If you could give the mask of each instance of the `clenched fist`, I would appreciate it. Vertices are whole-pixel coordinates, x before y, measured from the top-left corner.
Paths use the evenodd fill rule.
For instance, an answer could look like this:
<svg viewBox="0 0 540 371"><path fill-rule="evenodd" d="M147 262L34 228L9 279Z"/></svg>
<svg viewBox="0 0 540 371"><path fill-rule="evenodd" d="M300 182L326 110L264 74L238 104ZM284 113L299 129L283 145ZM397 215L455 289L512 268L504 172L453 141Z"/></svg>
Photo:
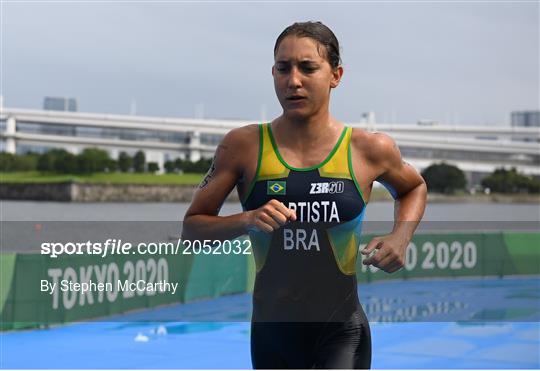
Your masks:
<svg viewBox="0 0 540 371"><path fill-rule="evenodd" d="M247 231L261 231L271 233L287 223L287 222L296 220L296 211L288 208L281 202L275 199L273 199L257 209L246 212L247 218Z"/></svg>

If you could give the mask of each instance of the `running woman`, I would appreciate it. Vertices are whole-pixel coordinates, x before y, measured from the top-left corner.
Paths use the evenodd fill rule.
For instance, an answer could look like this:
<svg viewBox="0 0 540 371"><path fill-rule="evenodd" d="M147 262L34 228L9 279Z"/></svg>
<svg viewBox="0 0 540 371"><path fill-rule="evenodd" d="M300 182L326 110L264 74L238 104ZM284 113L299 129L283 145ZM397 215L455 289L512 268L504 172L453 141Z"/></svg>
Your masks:
<svg viewBox="0 0 540 371"><path fill-rule="evenodd" d="M350 128L330 115L329 107L331 91L338 86L343 75L338 39L328 27L319 22L302 22L287 27L276 40L272 70L276 94L284 113L270 122L245 126L230 131L218 146L212 166L199 186L185 215L183 236L187 239L230 239L246 234L250 235L256 267L251 334L251 352L253 368L370 368L372 351L369 324L358 298L355 269L363 216L375 179L389 188L396 201L394 228L390 234L374 238L361 252L365 256L363 263L391 273L403 268L406 248L424 212L426 200L426 185L415 169L402 160L399 149L388 135ZM222 203L235 186L238 192L244 212L229 216L218 216Z"/></svg>

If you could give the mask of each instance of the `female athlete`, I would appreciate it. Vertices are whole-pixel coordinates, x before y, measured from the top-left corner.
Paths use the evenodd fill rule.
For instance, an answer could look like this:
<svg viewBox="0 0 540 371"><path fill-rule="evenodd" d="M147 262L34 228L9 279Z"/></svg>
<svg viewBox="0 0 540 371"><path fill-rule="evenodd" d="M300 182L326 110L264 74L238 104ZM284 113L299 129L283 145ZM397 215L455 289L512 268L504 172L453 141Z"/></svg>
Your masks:
<svg viewBox="0 0 540 371"><path fill-rule="evenodd" d="M253 368L371 368L371 344L369 324L358 298L356 274L356 264L363 216L375 179L390 188L395 200L395 223L391 233L375 238L360 252L365 255L363 264L369 264L391 273L403 267L406 248L423 214L426 201L426 185L415 169L402 160L398 147L388 135L350 128L330 115L329 106L331 90L337 88L343 75L338 41L333 32L320 22L304 22L290 25L279 36L275 44L272 72L276 94L284 113L270 122L245 126L230 131L218 146L212 166L201 183L185 216L183 236L187 239L231 239L249 232L256 266L251 335L251 352ZM236 185L244 212L229 216L218 216L222 203Z"/></svg>

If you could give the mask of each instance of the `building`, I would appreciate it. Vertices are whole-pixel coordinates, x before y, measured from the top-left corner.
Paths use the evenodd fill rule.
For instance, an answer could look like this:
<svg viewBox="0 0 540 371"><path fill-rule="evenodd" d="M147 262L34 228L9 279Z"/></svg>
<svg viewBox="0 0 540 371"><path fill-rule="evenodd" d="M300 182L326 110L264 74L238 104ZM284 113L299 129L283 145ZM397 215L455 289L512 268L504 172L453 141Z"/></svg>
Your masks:
<svg viewBox="0 0 540 371"><path fill-rule="evenodd" d="M527 111L515 111L511 113L511 127L540 127L540 111L536 110L531 110Z"/></svg>
<svg viewBox="0 0 540 371"><path fill-rule="evenodd" d="M148 162L156 162L162 170L166 161L181 158L193 161L212 157L218 144L226 133L236 127L255 123L256 121L198 119L190 118L168 118L58 111L4 108L0 115L0 150L12 153L44 152L52 148L63 148L73 153L80 153L84 148L95 147L107 150L112 158L118 158L119 153L123 151L131 155L140 150L144 151ZM470 184L475 184L485 175L501 167L514 167L522 173L540 177L540 129L536 127L463 126L363 123L349 123L349 125L369 131L387 132L397 142L404 158L420 171L433 163L443 161L457 166L467 174Z"/></svg>
<svg viewBox="0 0 540 371"><path fill-rule="evenodd" d="M43 106L45 110L65 111L76 112L77 110L77 101L73 98L51 97L45 97L44 102L44 106Z"/></svg>

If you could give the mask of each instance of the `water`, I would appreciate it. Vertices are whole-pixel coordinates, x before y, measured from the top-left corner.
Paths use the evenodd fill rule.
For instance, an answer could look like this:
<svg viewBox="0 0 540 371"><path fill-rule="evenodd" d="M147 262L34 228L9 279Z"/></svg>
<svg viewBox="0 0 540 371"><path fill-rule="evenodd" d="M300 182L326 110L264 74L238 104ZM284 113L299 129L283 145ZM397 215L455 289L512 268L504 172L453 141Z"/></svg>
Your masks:
<svg viewBox="0 0 540 371"><path fill-rule="evenodd" d="M181 222L189 206L189 203L74 203L19 201L1 201L2 237L2 251L38 251L43 241L81 241L112 238L122 239L128 241L167 241L176 240L181 234ZM440 203L428 204L423 221L416 231L420 233L463 231L536 231L540 229L540 218L537 205L531 204L465 203L460 204ZM364 234L388 234L393 228L393 202L373 202L368 205L365 219L362 230ZM235 203L225 203L222 208L220 215L231 215L242 211L240 205Z"/></svg>
<svg viewBox="0 0 540 371"><path fill-rule="evenodd" d="M189 203L69 203L25 201L1 201L1 213L2 220L11 221L178 221L182 220L189 206ZM428 205L423 220L428 221L528 221L540 221L540 204L480 203L433 203ZM393 202L373 202L368 204L366 214L366 221L393 221ZM220 215L231 215L242 211L240 204L232 203L225 203L221 210Z"/></svg>

